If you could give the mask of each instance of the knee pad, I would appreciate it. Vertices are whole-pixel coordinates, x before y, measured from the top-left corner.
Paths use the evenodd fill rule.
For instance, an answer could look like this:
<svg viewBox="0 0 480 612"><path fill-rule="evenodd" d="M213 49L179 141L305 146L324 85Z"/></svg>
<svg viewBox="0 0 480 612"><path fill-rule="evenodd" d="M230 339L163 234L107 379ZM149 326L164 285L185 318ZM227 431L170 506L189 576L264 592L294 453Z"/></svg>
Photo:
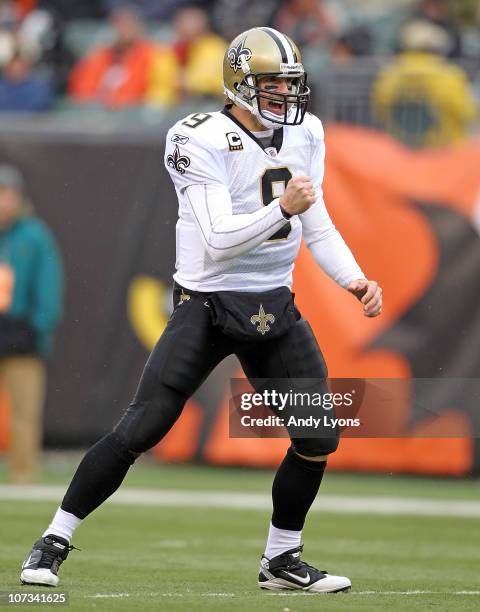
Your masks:
<svg viewBox="0 0 480 612"><path fill-rule="evenodd" d="M332 432L332 437L324 438L296 438L292 439L292 445L294 449L298 454L309 457L328 455L336 451L339 444L339 436L338 432Z"/></svg>
<svg viewBox="0 0 480 612"><path fill-rule="evenodd" d="M106 435L102 440L114 451L115 455L130 465L134 463L139 454L131 452L127 447L122 437L118 435L116 431L114 431Z"/></svg>

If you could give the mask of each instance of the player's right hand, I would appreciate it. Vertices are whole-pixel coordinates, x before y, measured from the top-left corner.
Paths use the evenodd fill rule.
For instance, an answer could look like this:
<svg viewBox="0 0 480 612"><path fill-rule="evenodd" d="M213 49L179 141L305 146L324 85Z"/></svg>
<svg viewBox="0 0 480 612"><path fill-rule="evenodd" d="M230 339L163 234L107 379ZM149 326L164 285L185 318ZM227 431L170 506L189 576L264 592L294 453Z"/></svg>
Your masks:
<svg viewBox="0 0 480 612"><path fill-rule="evenodd" d="M279 202L282 209L291 215L295 215L305 212L316 201L316 197L312 181L309 176L295 176L290 179L284 192L280 198Z"/></svg>

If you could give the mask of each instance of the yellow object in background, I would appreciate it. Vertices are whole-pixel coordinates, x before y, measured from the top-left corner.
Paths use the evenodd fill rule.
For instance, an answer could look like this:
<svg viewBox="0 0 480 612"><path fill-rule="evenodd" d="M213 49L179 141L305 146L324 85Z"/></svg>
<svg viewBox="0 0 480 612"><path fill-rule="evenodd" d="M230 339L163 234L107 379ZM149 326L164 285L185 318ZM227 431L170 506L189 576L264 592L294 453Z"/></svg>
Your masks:
<svg viewBox="0 0 480 612"><path fill-rule="evenodd" d="M222 38L214 34L208 34L191 44L188 54L188 60L185 67L184 80L184 87L187 94L201 96L221 96L223 93L223 77L222 68L223 58L226 48L226 43Z"/></svg>
<svg viewBox="0 0 480 612"><path fill-rule="evenodd" d="M165 328L168 321L166 302L169 296L166 286L161 281L146 275L142 275L134 278L129 287L127 299L127 311L130 324L140 342L144 345L147 350L151 351Z"/></svg>
<svg viewBox="0 0 480 612"><path fill-rule="evenodd" d="M168 107L177 103L179 99L179 91L180 85L178 81L180 69L180 65L174 52L164 47L157 49L154 55L149 73L145 102L151 106Z"/></svg>
<svg viewBox="0 0 480 612"><path fill-rule="evenodd" d="M390 64L385 67L374 84L372 99L375 114L384 128L401 141L409 146L424 147L443 146L457 142L466 137L469 124L474 120L476 113L476 104L471 92L467 76L461 68L434 54L421 52L407 52L400 55Z"/></svg>

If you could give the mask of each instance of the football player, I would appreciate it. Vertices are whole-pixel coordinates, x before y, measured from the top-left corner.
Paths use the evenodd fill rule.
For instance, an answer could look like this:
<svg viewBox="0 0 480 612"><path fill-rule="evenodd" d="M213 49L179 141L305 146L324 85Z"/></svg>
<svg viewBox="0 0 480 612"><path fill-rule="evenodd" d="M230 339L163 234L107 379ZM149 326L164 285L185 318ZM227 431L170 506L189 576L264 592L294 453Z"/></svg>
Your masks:
<svg viewBox="0 0 480 612"><path fill-rule="evenodd" d="M57 586L59 565L66 559L75 527L117 489L137 457L158 443L177 420L187 400L222 359L235 353L249 379L327 379L326 364L310 327L293 304L291 291L293 267L302 236L320 267L338 283L360 300L367 318L381 314L382 294L376 282L367 279L329 217L322 195L325 147L321 120L306 112L310 93L299 50L290 38L271 28L259 27L240 34L228 48L223 62L226 107L218 112L193 114L172 127L166 138L165 164L175 186L179 203L174 313L147 362L134 399L114 429L88 451L79 466L61 504L47 529L34 545L21 570L22 583ZM328 437L292 437L292 443L274 478L272 490L273 510L265 551L261 558L258 585L266 589L297 589L316 593L346 591L351 587L350 579L321 571L302 560L301 535L306 515L319 490L329 454L337 450L338 434Z"/></svg>

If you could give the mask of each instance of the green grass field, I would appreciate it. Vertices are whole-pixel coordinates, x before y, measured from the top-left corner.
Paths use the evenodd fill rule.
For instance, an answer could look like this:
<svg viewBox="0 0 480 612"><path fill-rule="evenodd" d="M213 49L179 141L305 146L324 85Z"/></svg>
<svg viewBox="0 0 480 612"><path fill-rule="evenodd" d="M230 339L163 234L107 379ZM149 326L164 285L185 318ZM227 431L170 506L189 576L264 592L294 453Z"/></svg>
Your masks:
<svg viewBox="0 0 480 612"><path fill-rule="evenodd" d="M341 512L312 512L304 531L305 559L318 567L350 576L353 586L351 594L317 595L263 592L256 587L258 561L263 549L270 514L268 509L188 507L184 502L180 507L112 504L99 508L76 532L74 542L82 550L72 552L61 569L61 590L69 593L71 610L253 610L284 611L323 610L328 611L410 611L414 608L439 611L480 610L480 519L454 516L391 515ZM273 472L184 466L161 466L142 462L129 475L123 489L179 490L192 492L192 499L200 491L268 493ZM322 494L339 496L370 496L373 510L378 496L418 500L479 500L479 481L334 474L326 475ZM0 500L0 591L46 591L33 587L21 587L18 581L19 567L31 544L48 523L57 504L53 502L15 501ZM43 480L47 485L67 483L73 468L71 460L47 462ZM4 482L4 468L0 463L0 482Z"/></svg>

